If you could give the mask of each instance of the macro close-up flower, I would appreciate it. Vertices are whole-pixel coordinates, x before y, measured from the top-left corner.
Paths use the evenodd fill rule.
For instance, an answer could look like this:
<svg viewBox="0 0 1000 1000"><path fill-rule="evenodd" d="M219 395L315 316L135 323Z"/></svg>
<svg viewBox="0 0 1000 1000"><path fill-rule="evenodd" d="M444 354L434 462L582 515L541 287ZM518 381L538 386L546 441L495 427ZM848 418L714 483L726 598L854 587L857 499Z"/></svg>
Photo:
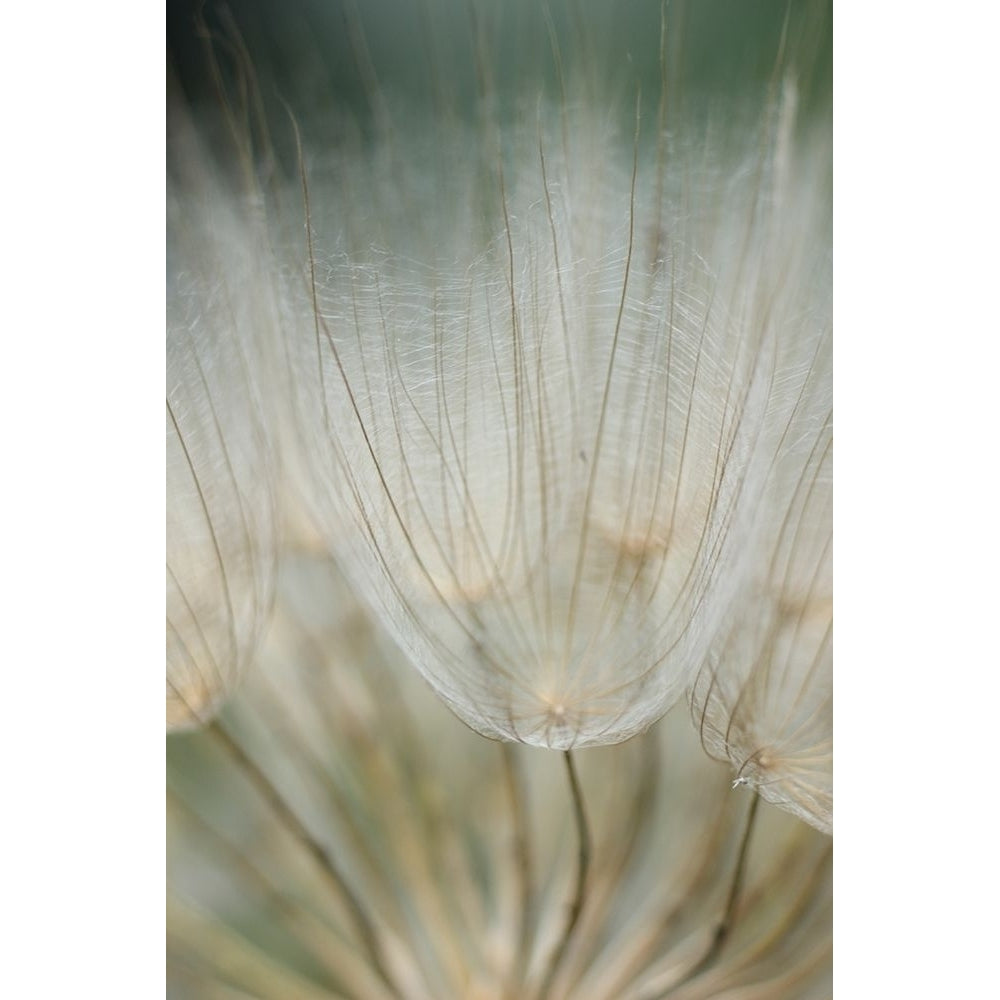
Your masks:
<svg viewBox="0 0 1000 1000"><path fill-rule="evenodd" d="M167 708L168 736L167 994L186 997L658 1000L662 998L822 998L832 995L832 450L829 9L826 4L482 3L343 2L239 13L218 5L180 7L168 17Z"/></svg>

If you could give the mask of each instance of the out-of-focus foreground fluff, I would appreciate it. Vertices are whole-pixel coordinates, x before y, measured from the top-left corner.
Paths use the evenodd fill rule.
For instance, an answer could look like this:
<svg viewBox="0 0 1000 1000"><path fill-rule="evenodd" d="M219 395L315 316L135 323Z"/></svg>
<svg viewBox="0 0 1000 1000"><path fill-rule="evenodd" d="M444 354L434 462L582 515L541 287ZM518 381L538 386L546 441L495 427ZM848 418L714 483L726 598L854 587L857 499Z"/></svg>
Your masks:
<svg viewBox="0 0 1000 1000"><path fill-rule="evenodd" d="M167 194L167 497L167 729L196 725L212 714L252 657L270 607L276 556L275 468L260 396L260 365L266 338L276 335L277 285L244 200L236 199L215 177L181 111L175 108L168 122L171 158Z"/></svg>
<svg viewBox="0 0 1000 1000"><path fill-rule="evenodd" d="M167 711L168 739L168 993L177 997L495 998L499 1000L828 997L831 993L832 717L832 434L828 5L761 4L751 25L744 4L562 4L445 2L317 6L238 24L224 7L177 18L168 104L167 561Z"/></svg>

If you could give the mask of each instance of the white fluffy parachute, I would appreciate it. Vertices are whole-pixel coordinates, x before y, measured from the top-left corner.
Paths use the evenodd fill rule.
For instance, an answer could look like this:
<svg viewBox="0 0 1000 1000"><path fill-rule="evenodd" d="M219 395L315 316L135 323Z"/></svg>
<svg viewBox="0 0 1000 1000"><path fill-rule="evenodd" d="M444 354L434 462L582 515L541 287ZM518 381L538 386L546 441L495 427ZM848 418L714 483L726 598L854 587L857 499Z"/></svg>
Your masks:
<svg viewBox="0 0 1000 1000"><path fill-rule="evenodd" d="M462 135L387 150L346 154L309 172L312 214L295 293L303 317L297 343L304 461L314 475L313 503L331 546L420 672L466 724L487 737L561 749L620 742L652 725L692 685L741 594L761 524L780 524L785 513L768 500L769 454L802 393L829 393L795 358L814 355L829 327L826 199L815 170L797 171L787 140L747 156L704 144L653 156L636 138L633 158L609 155L598 123L559 111L551 124L522 129L495 160L472 161Z"/></svg>
<svg viewBox="0 0 1000 1000"><path fill-rule="evenodd" d="M783 517L762 519L752 539L752 575L726 628L722 630L691 691L691 707L705 747L712 756L732 762L737 781L748 784L764 798L796 814L824 832L832 833L832 433L827 393L816 384L829 386L829 346L826 342L813 360L806 388L775 449L766 501Z"/></svg>

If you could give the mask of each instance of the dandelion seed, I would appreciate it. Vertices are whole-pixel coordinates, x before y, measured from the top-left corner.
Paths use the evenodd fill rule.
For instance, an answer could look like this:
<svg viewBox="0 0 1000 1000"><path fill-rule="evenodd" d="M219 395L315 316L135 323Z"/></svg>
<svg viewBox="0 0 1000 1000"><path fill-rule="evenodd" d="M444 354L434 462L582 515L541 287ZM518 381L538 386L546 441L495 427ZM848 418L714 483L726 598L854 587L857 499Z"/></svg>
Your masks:
<svg viewBox="0 0 1000 1000"><path fill-rule="evenodd" d="M316 414L304 440L329 462L318 505L331 543L426 678L465 722L486 736L561 749L617 742L645 729L681 695L725 615L737 575L732 567L762 485L752 477L775 383L795 375L775 367L795 299L785 286L790 263L771 220L759 215L760 183L732 184L722 162L715 167L719 184L682 218L671 218L655 193L679 182L685 168L664 177L605 162L603 174L582 157L560 162L557 131L539 138L533 157L496 192L495 238L480 249L474 236L484 228L477 208L490 180L455 147L443 155L457 181L447 216L452 235L443 244L428 237L422 264L378 251L323 251L322 223L312 220L309 273L315 277L315 308L301 353L315 364ZM312 202L339 205L334 217L350 219L361 203L367 218L383 202L379 163L346 161L335 174L346 204L321 174L311 176ZM437 217L445 208L432 197L416 215ZM419 169L406 157L417 176L434 175L434 158ZM574 123L573 135L591 135L592 122ZM659 220L653 242L643 220Z"/></svg>
<svg viewBox="0 0 1000 1000"><path fill-rule="evenodd" d="M258 390L259 332L273 311L267 292L272 283L256 254L254 236L228 197L216 186L191 134L175 119L179 134L174 136L175 174L168 189L167 440L167 729L194 725L210 717L240 676L260 635L271 599L275 553L275 501L273 491L273 458L266 440Z"/></svg>
<svg viewBox="0 0 1000 1000"><path fill-rule="evenodd" d="M756 789L764 798L795 813L826 833L832 830L832 567L831 480L832 446L827 377L828 348L817 354L808 384L779 441L769 495L774 517L761 520L754 549L756 572L734 615L732 627L721 634L692 689L691 704L706 750L738 769L738 780Z"/></svg>

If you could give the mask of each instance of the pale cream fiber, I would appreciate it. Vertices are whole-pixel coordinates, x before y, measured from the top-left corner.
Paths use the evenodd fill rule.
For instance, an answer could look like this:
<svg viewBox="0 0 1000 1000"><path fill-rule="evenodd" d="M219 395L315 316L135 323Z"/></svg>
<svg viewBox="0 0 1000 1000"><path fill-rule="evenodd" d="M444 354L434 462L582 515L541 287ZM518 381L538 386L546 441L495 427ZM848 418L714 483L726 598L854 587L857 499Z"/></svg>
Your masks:
<svg viewBox="0 0 1000 1000"><path fill-rule="evenodd" d="M787 137L775 126L769 148L679 148L668 158L640 154L640 137L607 136L597 120L538 108L495 157L470 155L466 136L390 145L382 157L360 153L311 169L307 185L312 213L297 288L305 315L296 330L299 362L314 399L304 444L317 484L314 502L328 540L422 674L461 718L485 736L559 749L619 742L648 727L682 695L730 612L767 473L759 453L785 418L781 400L828 390L787 359L792 350L811 354L827 325L821 264L802 252L823 238L822 221L808 207L815 194L812 173L789 168ZM405 199L409 212L406 230L395 231L394 206ZM407 189L410 176L438 182Z"/></svg>

